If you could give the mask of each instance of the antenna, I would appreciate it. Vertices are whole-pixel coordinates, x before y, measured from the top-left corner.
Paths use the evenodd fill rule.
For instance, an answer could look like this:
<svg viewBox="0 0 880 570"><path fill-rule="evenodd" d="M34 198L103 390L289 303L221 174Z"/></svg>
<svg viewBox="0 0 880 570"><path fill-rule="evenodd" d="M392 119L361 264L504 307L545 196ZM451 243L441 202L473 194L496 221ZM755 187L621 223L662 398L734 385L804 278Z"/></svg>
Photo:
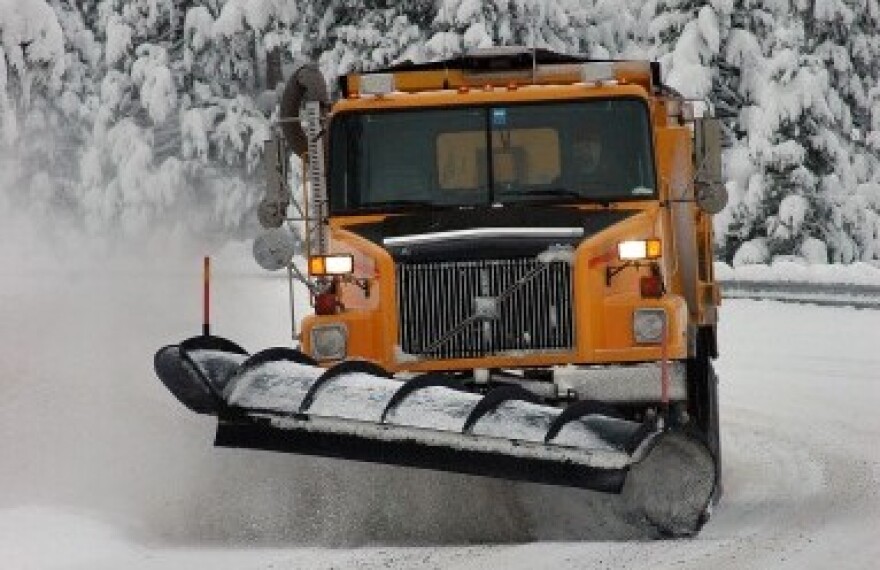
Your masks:
<svg viewBox="0 0 880 570"><path fill-rule="evenodd" d="M448 29L444 35L443 48L443 52L442 59L445 60L449 59L448 48L448 41L450 33ZM441 12L441 18L445 20L447 18L445 2L440 6ZM448 68L447 70L447 77L448 75Z"/></svg>
<svg viewBox="0 0 880 570"><path fill-rule="evenodd" d="M535 22L534 13L530 10L532 18L529 18L530 32L529 47L530 47L532 63L532 83L535 84L536 80L537 72L535 40Z"/></svg>

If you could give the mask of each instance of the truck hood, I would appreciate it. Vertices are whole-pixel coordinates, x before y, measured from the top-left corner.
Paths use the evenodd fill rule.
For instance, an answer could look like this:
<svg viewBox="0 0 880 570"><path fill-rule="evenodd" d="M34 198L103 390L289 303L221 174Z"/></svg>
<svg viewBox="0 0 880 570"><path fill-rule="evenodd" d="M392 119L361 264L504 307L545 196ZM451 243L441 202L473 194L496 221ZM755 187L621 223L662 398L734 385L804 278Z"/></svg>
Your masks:
<svg viewBox="0 0 880 570"><path fill-rule="evenodd" d="M553 246L577 246L581 241L636 214L639 210L582 210L570 207L537 205L531 204L493 208L449 209L429 210L390 216L378 222L347 225L346 229L384 248L396 262L460 261L533 257Z"/></svg>

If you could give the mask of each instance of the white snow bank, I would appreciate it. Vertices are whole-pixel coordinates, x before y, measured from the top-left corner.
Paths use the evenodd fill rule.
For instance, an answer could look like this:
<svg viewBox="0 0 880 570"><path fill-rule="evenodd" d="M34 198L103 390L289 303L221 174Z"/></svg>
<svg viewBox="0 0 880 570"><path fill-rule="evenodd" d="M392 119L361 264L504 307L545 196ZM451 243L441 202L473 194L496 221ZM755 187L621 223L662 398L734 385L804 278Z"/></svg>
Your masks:
<svg viewBox="0 0 880 570"><path fill-rule="evenodd" d="M138 548L126 543L122 535L110 527L76 513L52 508L29 506L0 510L0 551L3 561L2 566L7 570L48 570L76 568L94 568L103 561L117 560L121 558L130 558L138 554Z"/></svg>
<svg viewBox="0 0 880 570"><path fill-rule="evenodd" d="M794 283L875 286L880 286L880 265L862 262L850 264L811 264L798 260L778 260L768 264L745 264L734 267L722 262L715 262L715 275L718 280L731 282L748 281L764 281Z"/></svg>
<svg viewBox="0 0 880 570"><path fill-rule="evenodd" d="M732 261L733 267L765 263L770 259L770 252L765 238L756 238L743 243L737 250Z"/></svg>

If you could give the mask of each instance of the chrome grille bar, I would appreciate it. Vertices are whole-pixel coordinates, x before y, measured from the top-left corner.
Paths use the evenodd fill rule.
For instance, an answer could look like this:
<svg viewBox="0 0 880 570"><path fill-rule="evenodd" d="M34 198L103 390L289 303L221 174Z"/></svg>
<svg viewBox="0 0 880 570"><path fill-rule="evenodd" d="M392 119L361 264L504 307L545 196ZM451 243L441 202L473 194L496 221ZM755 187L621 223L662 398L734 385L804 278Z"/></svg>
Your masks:
<svg viewBox="0 0 880 570"><path fill-rule="evenodd" d="M531 353L545 351L567 351L574 347L574 329L571 266L563 261L543 262L533 259L513 259L452 262L402 263L397 265L397 302L399 318L399 344L404 353L424 358L441 359L482 357L507 353ZM477 312L478 299L492 308L488 316Z"/></svg>

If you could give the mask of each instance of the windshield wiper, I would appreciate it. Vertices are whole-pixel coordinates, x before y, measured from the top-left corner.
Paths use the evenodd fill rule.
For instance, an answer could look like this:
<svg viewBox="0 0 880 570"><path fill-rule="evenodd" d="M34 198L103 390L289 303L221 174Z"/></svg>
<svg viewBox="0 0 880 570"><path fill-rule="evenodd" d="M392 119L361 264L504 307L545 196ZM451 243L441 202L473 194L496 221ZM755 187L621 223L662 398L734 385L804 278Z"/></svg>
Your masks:
<svg viewBox="0 0 880 570"><path fill-rule="evenodd" d="M504 191L504 194L509 195L537 196L568 197L583 199L587 197L576 191L564 188L551 188L549 189L536 189L514 190Z"/></svg>
<svg viewBox="0 0 880 570"><path fill-rule="evenodd" d="M360 206L366 208L384 207L405 206L441 207L443 206L429 201L423 200L397 199L399 200L393 200L369 202Z"/></svg>
<svg viewBox="0 0 880 570"><path fill-rule="evenodd" d="M549 198L573 198L579 201L602 205L607 207L611 200L587 196L576 191L569 189L560 187L558 188L540 189L536 188L521 190L509 190L504 192L504 196L512 196L516 195L534 197L545 196Z"/></svg>

